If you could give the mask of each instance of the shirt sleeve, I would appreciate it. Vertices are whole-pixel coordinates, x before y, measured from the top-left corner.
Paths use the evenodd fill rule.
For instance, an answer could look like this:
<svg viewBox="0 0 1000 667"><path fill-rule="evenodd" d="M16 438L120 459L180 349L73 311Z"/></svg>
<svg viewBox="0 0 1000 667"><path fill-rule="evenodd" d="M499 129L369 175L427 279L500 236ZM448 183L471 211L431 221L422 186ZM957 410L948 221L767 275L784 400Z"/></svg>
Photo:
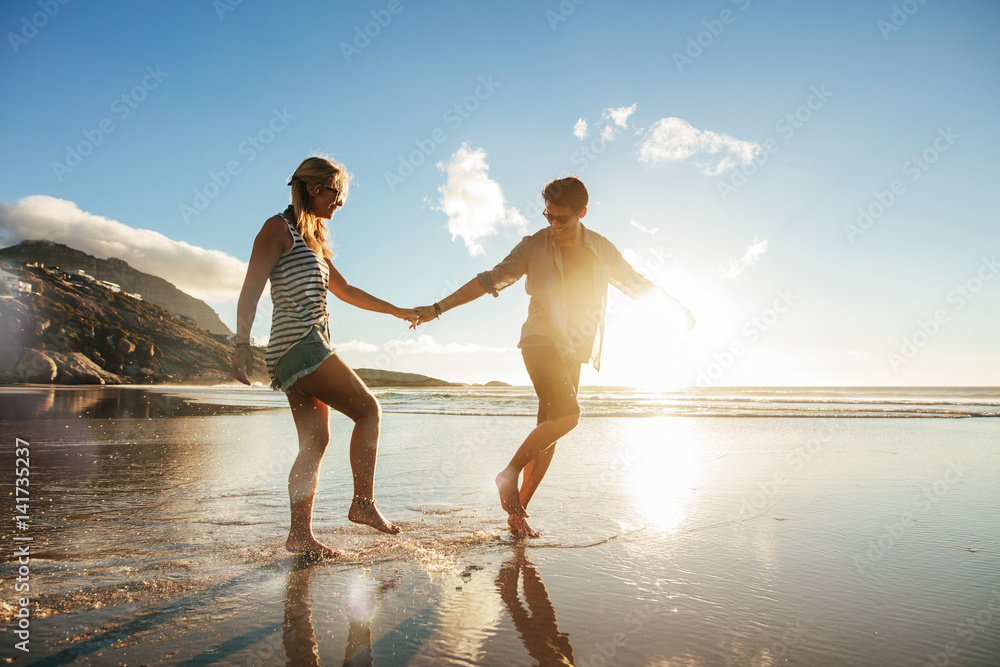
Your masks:
<svg viewBox="0 0 1000 667"><path fill-rule="evenodd" d="M614 245L609 243L609 282L615 287L632 298L639 298L653 293L659 289L657 285L643 276L626 261L619 250Z"/></svg>
<svg viewBox="0 0 1000 667"><path fill-rule="evenodd" d="M499 291L517 282L521 277L527 273L529 248L532 237L525 237L512 250L505 259L498 264L491 270L480 273L476 276L488 293L495 297L498 296Z"/></svg>

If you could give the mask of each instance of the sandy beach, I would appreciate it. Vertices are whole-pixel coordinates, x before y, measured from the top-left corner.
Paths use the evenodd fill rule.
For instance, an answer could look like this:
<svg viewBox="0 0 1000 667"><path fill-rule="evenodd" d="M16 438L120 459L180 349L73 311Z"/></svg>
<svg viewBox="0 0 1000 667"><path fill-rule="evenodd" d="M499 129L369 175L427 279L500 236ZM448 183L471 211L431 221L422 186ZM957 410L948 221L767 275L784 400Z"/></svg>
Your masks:
<svg viewBox="0 0 1000 667"><path fill-rule="evenodd" d="M520 543L507 534L492 479L533 422L523 390L494 390L492 406L466 391L379 390L385 412L376 486L380 507L405 530L395 539L348 522L347 419L335 416L316 503L316 535L346 553L340 561L309 565L282 550L287 523L286 475L296 446L291 416L268 390L95 388L83 389L10 388L2 395L4 517L14 516L15 437L30 447L30 517L23 527L6 518L1 535L7 553L29 544L29 653L17 649L17 558L5 558L1 656L18 665L246 664L505 665L996 665L1000 659L1000 522L995 500L1000 464L1000 420L986 416L945 419L944 414L994 414L1000 401L988 392L942 395L927 391L916 409L913 396L884 400L896 417L852 416L876 409L873 395L847 409L815 394L767 402L813 412L814 416L691 416L690 411L740 403L770 409L758 395L649 398L601 389L585 389L583 423L559 445L552 470L530 510L542 538Z"/></svg>

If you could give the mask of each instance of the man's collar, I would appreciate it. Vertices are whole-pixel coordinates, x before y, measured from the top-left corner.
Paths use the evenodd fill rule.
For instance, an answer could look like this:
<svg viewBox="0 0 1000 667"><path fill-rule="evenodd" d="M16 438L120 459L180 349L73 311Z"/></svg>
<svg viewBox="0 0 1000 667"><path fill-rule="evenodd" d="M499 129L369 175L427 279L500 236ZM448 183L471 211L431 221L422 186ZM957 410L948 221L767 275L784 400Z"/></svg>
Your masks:
<svg viewBox="0 0 1000 667"><path fill-rule="evenodd" d="M583 232L583 241L582 245L594 247L594 235L581 221L580 226ZM546 228L549 244L553 246L558 246L558 243L552 231L551 225Z"/></svg>

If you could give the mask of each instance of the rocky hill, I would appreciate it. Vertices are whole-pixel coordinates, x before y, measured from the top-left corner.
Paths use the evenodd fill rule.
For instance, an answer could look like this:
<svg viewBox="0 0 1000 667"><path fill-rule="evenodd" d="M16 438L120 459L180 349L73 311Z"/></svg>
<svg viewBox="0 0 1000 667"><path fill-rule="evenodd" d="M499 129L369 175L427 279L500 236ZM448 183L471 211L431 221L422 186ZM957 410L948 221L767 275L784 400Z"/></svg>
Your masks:
<svg viewBox="0 0 1000 667"><path fill-rule="evenodd" d="M360 368L354 370L367 386L372 387L435 387L468 386L461 383L454 383L418 374L372 369Z"/></svg>
<svg viewBox="0 0 1000 667"><path fill-rule="evenodd" d="M0 249L0 260L8 260L18 263L40 263L50 268L57 267L64 271L72 273L80 269L97 279L118 284L123 291L142 295L143 299L159 306L174 315L182 315L191 319L199 327L211 333L228 336L232 333L212 308L202 301L187 294L162 278L138 271L122 260L117 258L101 259L59 243L42 240L29 240L8 248Z"/></svg>
<svg viewBox="0 0 1000 667"><path fill-rule="evenodd" d="M83 279L76 279L58 271L42 267L12 267L4 270L32 285L32 293L19 296L0 296L0 383L112 384L155 383L215 384L235 382L231 374L231 344L226 336L211 333L175 317L159 306ZM357 369L359 376L370 386L462 386L422 375L370 369ZM250 379L265 385L269 384L262 348L254 348L254 372Z"/></svg>
<svg viewBox="0 0 1000 667"><path fill-rule="evenodd" d="M16 297L0 297L0 383L112 384L175 382L210 384L231 381L231 345L224 335L214 334L176 318L160 306L85 280L70 280L63 274L40 266L5 269L32 285L32 293ZM268 382L262 349L255 349L254 381Z"/></svg>

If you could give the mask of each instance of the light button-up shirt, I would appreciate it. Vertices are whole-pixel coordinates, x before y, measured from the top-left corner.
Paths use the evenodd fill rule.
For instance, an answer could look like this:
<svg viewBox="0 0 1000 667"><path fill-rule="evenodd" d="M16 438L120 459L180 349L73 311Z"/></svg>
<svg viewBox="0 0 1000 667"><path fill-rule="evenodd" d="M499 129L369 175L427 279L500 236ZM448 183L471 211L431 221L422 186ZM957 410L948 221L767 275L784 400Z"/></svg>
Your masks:
<svg viewBox="0 0 1000 667"><path fill-rule="evenodd" d="M496 297L501 290L515 283L523 276L527 276L525 288L530 297L527 319L522 327L519 344L530 336L542 336L552 340L561 353L568 359L576 358L577 343L588 338L594 331L569 331L567 300L560 248L549 226L534 234L523 238L504 259L491 270L483 272L477 276L486 291ZM636 271L608 239L582 226L583 230L583 245L591 250L597 258L594 271L595 293L600 295L600 307L589 314L581 328L590 326L597 329L589 359L599 371L604 331L607 300L607 286L611 284L630 297L637 298L658 290L656 285Z"/></svg>

